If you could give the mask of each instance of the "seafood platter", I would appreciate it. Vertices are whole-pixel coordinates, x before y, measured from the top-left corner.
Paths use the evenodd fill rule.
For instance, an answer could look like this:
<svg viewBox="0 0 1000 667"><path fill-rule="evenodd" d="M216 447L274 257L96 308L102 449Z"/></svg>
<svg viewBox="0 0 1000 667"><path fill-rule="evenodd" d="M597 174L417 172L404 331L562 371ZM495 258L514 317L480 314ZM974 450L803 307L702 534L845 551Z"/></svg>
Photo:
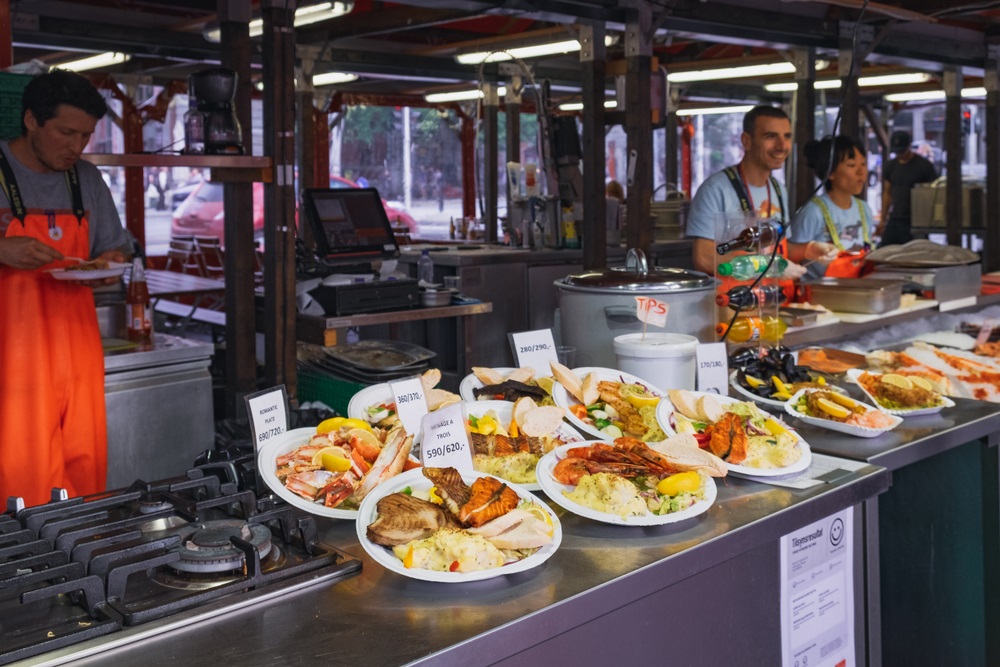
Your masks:
<svg viewBox="0 0 1000 667"><path fill-rule="evenodd" d="M506 401L482 401L467 403L466 410L475 470L491 474L534 491L540 490L535 469L541 457L557 446L582 441L583 437L563 420L565 410L556 406L539 406L528 396L513 403Z"/></svg>
<svg viewBox="0 0 1000 667"><path fill-rule="evenodd" d="M753 350L743 350L732 357L730 362L734 369L730 375L730 384L739 395L765 406L782 408L787 400L800 389L811 388L825 389L847 394L846 390L829 383L822 374L812 371L806 366L797 364L794 355L789 352L771 348L766 353L759 355Z"/></svg>
<svg viewBox="0 0 1000 667"><path fill-rule="evenodd" d="M552 361L551 365L557 383L553 389L553 398L556 405L568 411L567 417L574 426L591 436L600 439L612 439L620 437L630 437L646 442L662 440L666 436L656 417L656 407L665 393L644 380L628 373L609 368L593 367L580 367L572 370Z"/></svg>
<svg viewBox="0 0 1000 667"><path fill-rule="evenodd" d="M908 376L895 373L881 373L852 369L847 374L850 379L858 385L869 399L881 410L890 414L904 417L937 413L946 407L954 407L955 403L949 398L937 392L929 380L919 376Z"/></svg>
<svg viewBox="0 0 1000 667"><path fill-rule="evenodd" d="M772 416L762 411L752 402L744 402L731 397L708 393L683 390L670 390L657 407L657 419L668 433L690 434L699 445L726 462L729 471L743 476L756 477L778 476L801 472L809 467L812 457L809 445L797 434Z"/></svg>
<svg viewBox="0 0 1000 667"><path fill-rule="evenodd" d="M482 400L499 400L514 401L523 397L531 398L540 405L553 405L552 395L554 380L551 376L545 377L536 377L534 369L529 367L521 368L502 368L472 367L472 372L463 379L458 390L463 400L470 402Z"/></svg>
<svg viewBox="0 0 1000 667"><path fill-rule="evenodd" d="M800 389L785 405L786 413L811 425L836 431L859 437L872 438L893 429L902 422L902 418L896 415L890 415L883 411L845 395L820 389Z"/></svg>
<svg viewBox="0 0 1000 667"><path fill-rule="evenodd" d="M404 473L380 485L362 501L356 523L357 534L361 545L375 561L392 571L407 577L434 582L461 583L487 579L532 569L544 563L560 545L563 532L558 517L545 503L524 488L492 476L474 472L463 473L453 468L422 468Z"/></svg>
<svg viewBox="0 0 1000 667"><path fill-rule="evenodd" d="M648 526L679 522L705 512L714 502L718 491L713 476L726 476L726 465L715 456L697 447L689 436L674 436L673 440L647 444L633 438L619 438L612 442L592 442L562 445L543 457L538 467L538 480L550 499L568 511L592 520L618 525Z"/></svg>

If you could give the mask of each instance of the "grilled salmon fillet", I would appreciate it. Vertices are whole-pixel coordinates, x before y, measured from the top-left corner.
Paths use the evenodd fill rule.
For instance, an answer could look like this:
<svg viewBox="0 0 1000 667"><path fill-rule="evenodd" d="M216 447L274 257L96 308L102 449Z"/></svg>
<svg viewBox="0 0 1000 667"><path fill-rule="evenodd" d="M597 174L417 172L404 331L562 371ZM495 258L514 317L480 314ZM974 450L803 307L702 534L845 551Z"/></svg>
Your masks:
<svg viewBox="0 0 1000 667"><path fill-rule="evenodd" d="M480 526L507 513L518 506L520 499L516 492L509 488L506 484L495 478L489 477L483 477L478 479L472 484L470 500L460 509L459 518L463 523L476 527Z"/></svg>
<svg viewBox="0 0 1000 667"><path fill-rule="evenodd" d="M747 436L743 424L742 418L732 413L726 413L712 428L712 432L709 442L709 450L717 456L733 464L737 464L745 460L747 451Z"/></svg>

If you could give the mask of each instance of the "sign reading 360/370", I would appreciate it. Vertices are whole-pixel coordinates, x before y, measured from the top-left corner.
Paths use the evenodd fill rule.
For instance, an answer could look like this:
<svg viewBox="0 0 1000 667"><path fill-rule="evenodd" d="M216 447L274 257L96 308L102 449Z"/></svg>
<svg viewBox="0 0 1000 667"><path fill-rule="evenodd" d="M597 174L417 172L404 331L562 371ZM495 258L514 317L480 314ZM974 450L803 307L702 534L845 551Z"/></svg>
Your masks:
<svg viewBox="0 0 1000 667"><path fill-rule="evenodd" d="M420 427L422 418L427 414L428 410L423 385L418 375L389 383L394 396L397 414L401 422L408 433L416 433Z"/></svg>

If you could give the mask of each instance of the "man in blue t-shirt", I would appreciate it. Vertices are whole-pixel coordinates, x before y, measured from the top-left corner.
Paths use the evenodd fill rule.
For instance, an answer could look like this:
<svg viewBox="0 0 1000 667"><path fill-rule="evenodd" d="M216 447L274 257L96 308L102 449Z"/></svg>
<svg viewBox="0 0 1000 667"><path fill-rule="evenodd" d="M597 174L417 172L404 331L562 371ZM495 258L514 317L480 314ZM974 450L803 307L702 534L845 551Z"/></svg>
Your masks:
<svg viewBox="0 0 1000 667"><path fill-rule="evenodd" d="M692 201L687 220L686 235L693 238L693 262L696 269L714 275L716 265L739 253L719 256L715 245L722 240L727 217L744 214L761 221L774 220L786 226L790 218L786 193L782 185L770 173L782 167L791 150L792 134L790 121L783 109L767 106L757 106L750 110L744 118L741 140L745 156L737 165L712 175L699 188ZM782 277L795 280L806 271L799 263L829 256L837 250L832 244L811 242L806 244L788 244L787 256L790 261Z"/></svg>

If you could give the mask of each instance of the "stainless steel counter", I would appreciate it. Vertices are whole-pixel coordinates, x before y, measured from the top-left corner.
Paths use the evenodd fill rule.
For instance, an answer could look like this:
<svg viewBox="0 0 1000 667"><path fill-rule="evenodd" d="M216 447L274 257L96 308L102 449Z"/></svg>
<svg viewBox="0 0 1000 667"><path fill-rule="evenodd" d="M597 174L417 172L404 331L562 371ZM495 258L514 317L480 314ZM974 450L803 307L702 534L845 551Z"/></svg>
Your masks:
<svg viewBox="0 0 1000 667"><path fill-rule="evenodd" d="M595 664L599 661L646 658L669 664L780 664L780 633L778 614L778 539L790 531L879 494L888 487L888 472L869 465L832 483L801 492L733 478L721 483L717 502L705 515L671 527L625 528L595 523L554 508L563 521L564 538L561 547L547 563L532 571L465 585L436 584L413 580L385 571L359 548L354 523L320 519L323 539L364 560L362 575L336 584L322 584L162 635L154 625L125 631L153 636L73 664L147 667L160 664L209 665L390 665L409 664L462 665L494 663L537 664L548 651L550 664ZM863 609L860 538L855 550L857 608ZM114 635L81 647L97 647L114 639ZM58 651L42 657L59 658Z"/></svg>

